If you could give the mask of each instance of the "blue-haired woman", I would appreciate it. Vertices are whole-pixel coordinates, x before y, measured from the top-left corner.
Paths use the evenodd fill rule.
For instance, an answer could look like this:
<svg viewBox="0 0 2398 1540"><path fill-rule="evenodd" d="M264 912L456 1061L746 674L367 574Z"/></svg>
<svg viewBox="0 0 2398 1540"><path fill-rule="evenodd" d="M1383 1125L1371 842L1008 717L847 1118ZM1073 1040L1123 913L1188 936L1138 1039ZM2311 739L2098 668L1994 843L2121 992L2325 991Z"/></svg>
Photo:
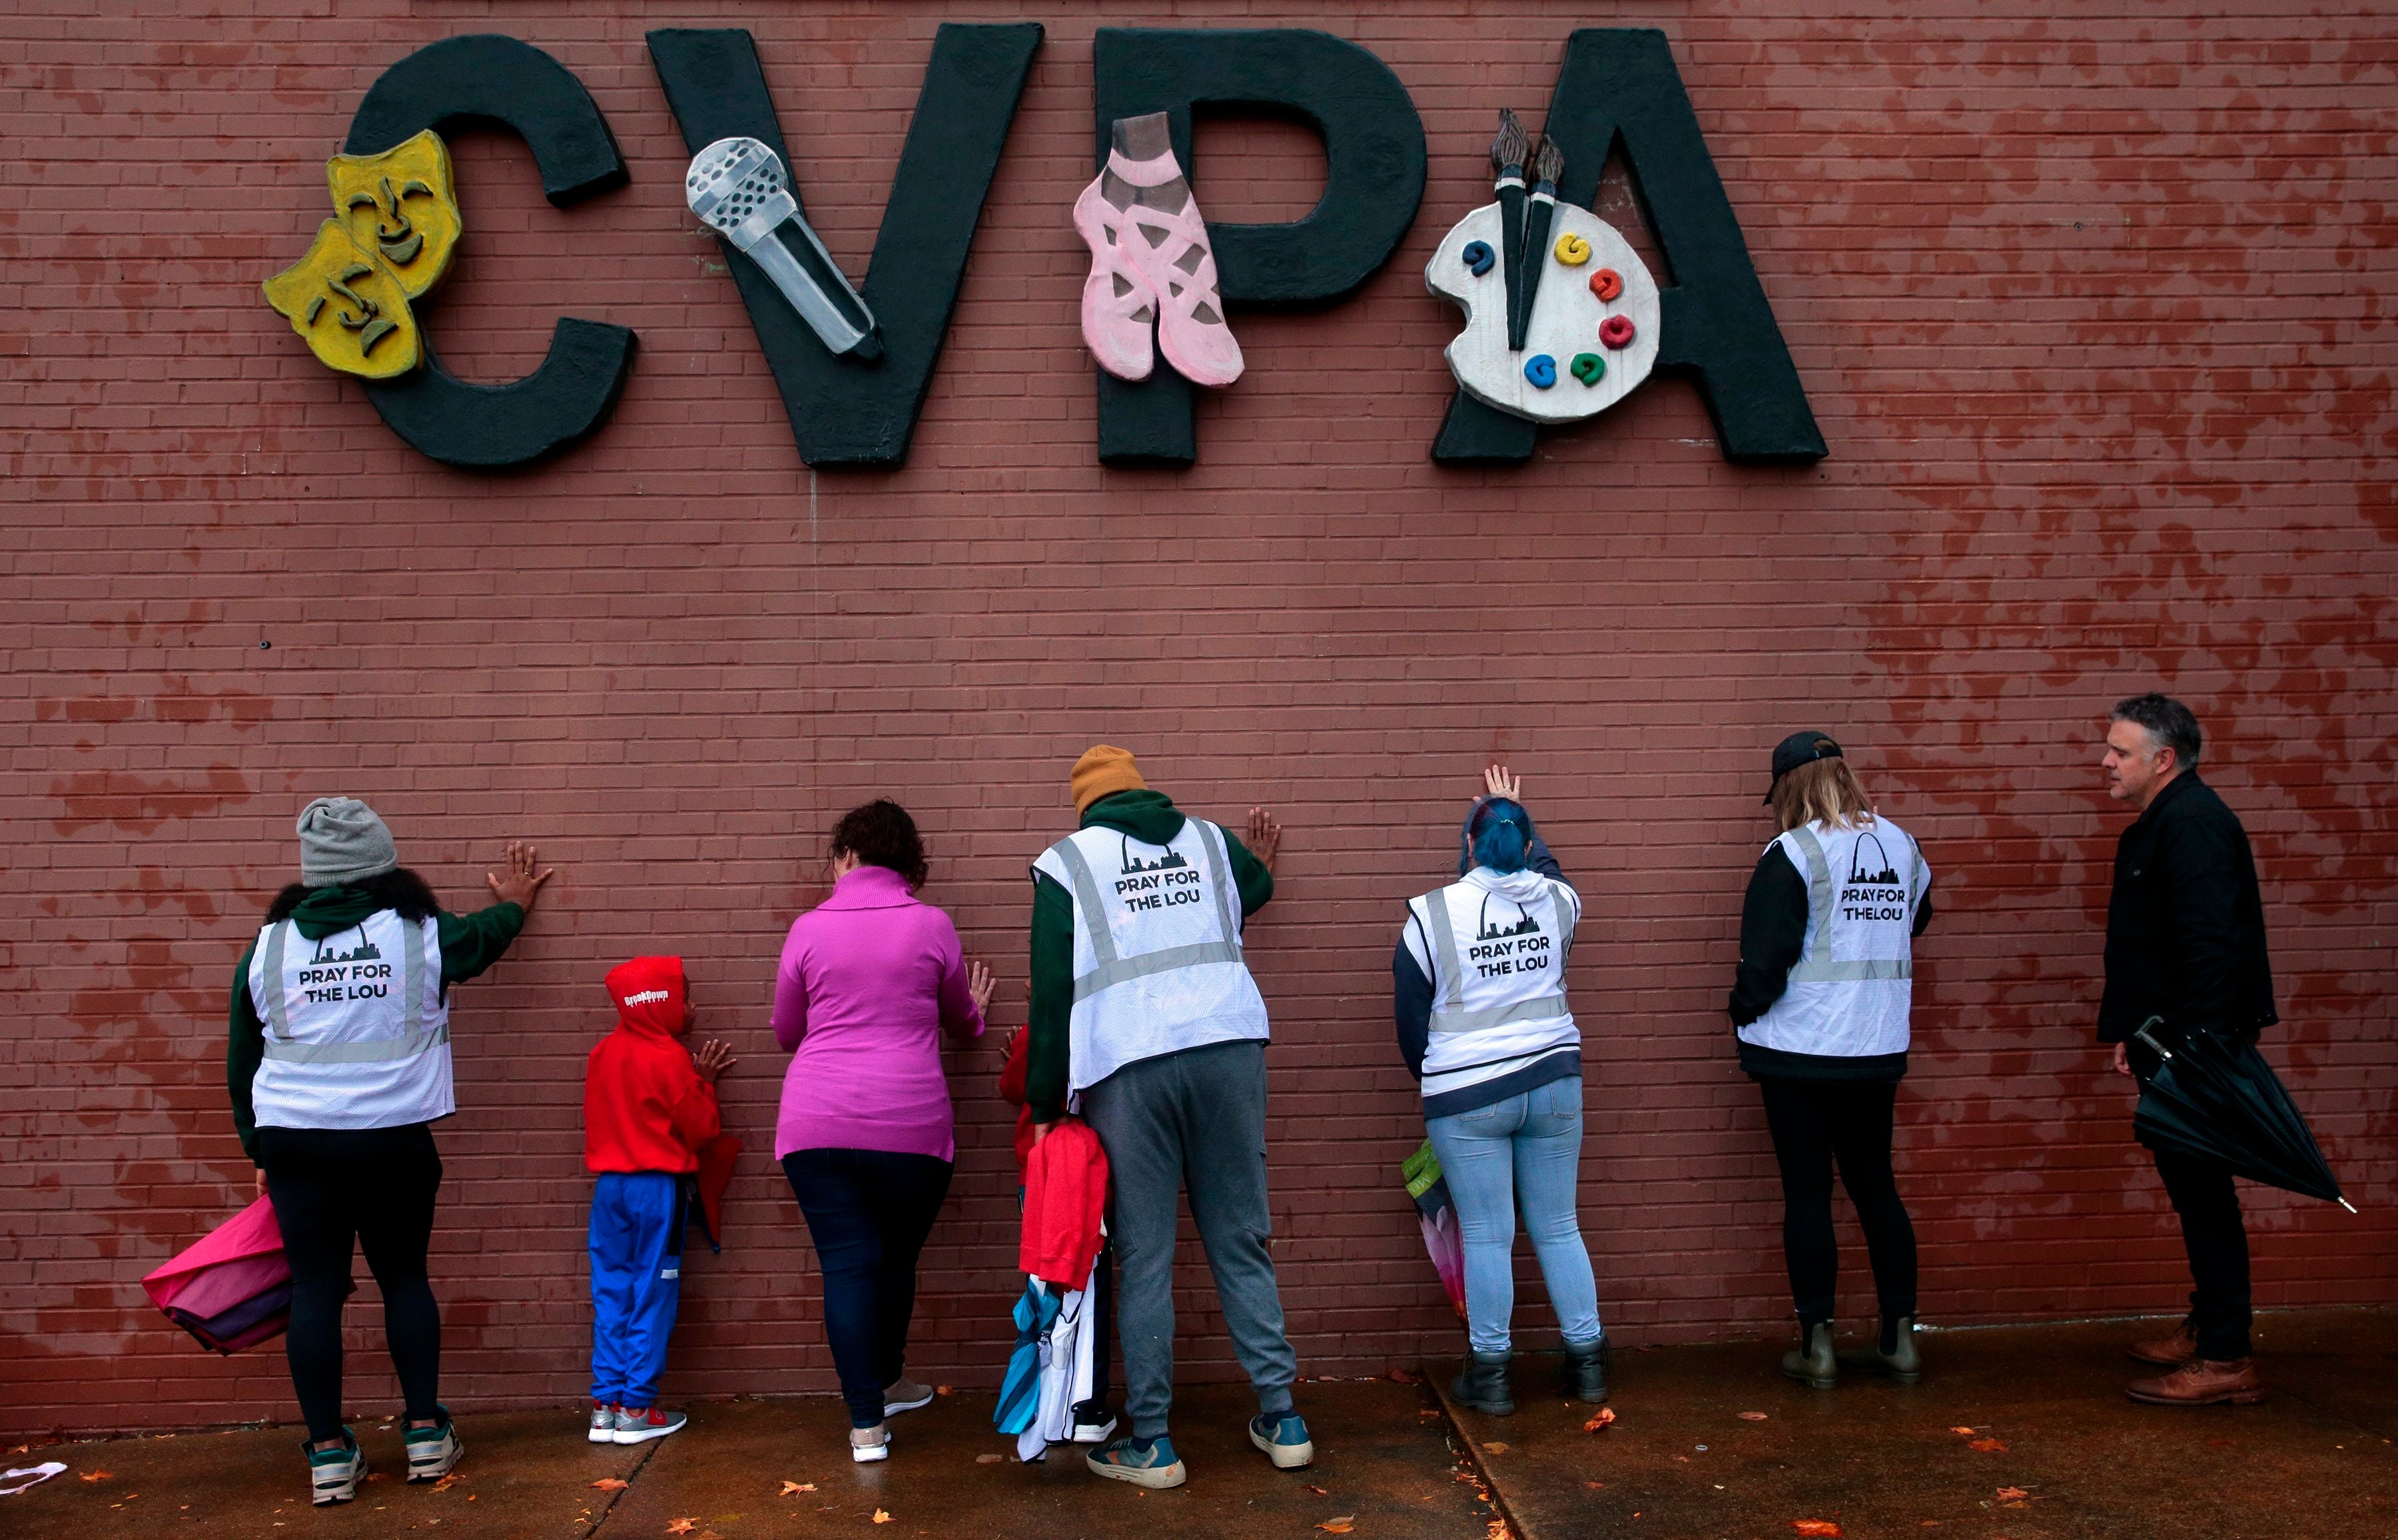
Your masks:
<svg viewBox="0 0 2398 1540"><path fill-rule="evenodd" d="M1566 1000L1564 969L1582 905L1519 800L1520 781L1496 764L1484 773L1487 790L1466 819L1458 882L1412 900L1394 960L1395 1020L1402 1054L1421 1086L1427 1128L1458 1213L1463 1248L1470 1356L1452 1390L1460 1403L1500 1416L1515 1410L1510 1368L1514 1239L1519 1206L1564 1337L1563 1390L1571 1398L1597 1404L1606 1400L1605 1351L1592 1264L1580 1231L1576 1200L1583 1123L1580 1034Z"/></svg>

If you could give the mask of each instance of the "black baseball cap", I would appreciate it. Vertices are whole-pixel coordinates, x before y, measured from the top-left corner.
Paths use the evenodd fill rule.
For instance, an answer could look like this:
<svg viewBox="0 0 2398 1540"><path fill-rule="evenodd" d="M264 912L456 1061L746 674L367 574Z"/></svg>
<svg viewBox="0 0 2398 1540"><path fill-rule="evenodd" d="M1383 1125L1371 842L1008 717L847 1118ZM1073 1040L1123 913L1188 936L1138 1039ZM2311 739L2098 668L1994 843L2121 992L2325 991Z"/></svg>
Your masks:
<svg viewBox="0 0 2398 1540"><path fill-rule="evenodd" d="M1772 781L1763 803L1772 804L1772 788L1786 774L1805 764L1825 759L1843 757L1841 748L1826 735L1813 731L1803 731L1788 736L1777 745L1772 755Z"/></svg>

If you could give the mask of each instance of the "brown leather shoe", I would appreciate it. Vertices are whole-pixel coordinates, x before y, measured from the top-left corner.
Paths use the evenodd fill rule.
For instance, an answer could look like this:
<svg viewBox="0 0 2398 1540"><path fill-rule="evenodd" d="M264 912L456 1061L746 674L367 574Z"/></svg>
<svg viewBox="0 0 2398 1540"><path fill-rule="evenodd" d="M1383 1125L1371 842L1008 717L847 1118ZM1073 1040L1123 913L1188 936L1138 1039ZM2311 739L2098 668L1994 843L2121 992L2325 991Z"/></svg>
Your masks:
<svg viewBox="0 0 2398 1540"><path fill-rule="evenodd" d="M2172 1368L2180 1366L2198 1357L2197 1343L2189 1322L2186 1317L2169 1337L2141 1341L2131 1344L2127 1350L2129 1357L2135 1361Z"/></svg>
<svg viewBox="0 0 2398 1540"><path fill-rule="evenodd" d="M2193 1358L2171 1372L2157 1378L2135 1381L2127 1389L2131 1398L2144 1403L2168 1406L2251 1405L2264 1400L2264 1387L2250 1357L2221 1362Z"/></svg>

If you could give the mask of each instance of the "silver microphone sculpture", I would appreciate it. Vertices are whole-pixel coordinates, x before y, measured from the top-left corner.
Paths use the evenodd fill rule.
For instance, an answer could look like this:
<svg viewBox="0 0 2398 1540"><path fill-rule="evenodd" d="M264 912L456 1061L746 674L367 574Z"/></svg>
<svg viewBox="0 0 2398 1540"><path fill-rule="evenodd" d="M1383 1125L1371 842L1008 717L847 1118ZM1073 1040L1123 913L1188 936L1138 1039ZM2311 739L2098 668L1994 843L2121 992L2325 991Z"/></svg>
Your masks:
<svg viewBox="0 0 2398 1540"><path fill-rule="evenodd" d="M686 199L691 211L756 262L831 352L870 361L882 354L874 318L801 213L788 188L784 166L770 147L753 138L733 137L711 142L692 160L686 178Z"/></svg>

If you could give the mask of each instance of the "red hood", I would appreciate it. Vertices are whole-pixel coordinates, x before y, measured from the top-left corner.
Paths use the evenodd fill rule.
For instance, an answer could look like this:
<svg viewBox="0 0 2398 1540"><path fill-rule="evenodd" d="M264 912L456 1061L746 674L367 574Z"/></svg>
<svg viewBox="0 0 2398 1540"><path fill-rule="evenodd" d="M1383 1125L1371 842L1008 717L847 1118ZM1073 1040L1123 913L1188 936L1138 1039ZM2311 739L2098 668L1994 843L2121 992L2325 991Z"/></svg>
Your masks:
<svg viewBox="0 0 2398 1540"><path fill-rule="evenodd" d="M612 969L606 976L606 987L624 1028L636 1033L671 1038L682 1035L688 1030L687 984L681 958L671 956L637 957Z"/></svg>

